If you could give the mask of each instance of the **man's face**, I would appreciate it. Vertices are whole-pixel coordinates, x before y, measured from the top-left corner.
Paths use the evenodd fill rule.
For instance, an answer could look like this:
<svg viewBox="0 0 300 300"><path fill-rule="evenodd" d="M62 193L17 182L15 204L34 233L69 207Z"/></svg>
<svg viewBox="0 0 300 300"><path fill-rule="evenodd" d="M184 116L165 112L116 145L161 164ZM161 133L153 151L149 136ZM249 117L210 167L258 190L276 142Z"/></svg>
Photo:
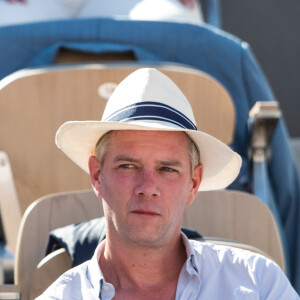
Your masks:
<svg viewBox="0 0 300 300"><path fill-rule="evenodd" d="M102 167L94 156L90 158L90 168L93 186L98 196L103 198L104 211L107 219L107 232L110 238L120 239L127 243L150 247L161 247L179 236L184 209L192 202L196 194L201 180L202 172L201 165L197 166L191 175L187 136L181 132L135 131L119 131L110 136L110 146Z"/></svg>

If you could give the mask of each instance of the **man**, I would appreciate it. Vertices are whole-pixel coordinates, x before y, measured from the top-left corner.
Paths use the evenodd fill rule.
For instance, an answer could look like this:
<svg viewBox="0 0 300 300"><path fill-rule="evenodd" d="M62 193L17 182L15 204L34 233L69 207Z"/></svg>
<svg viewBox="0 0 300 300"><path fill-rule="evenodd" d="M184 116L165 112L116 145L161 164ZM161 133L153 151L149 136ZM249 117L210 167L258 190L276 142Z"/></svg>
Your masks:
<svg viewBox="0 0 300 300"><path fill-rule="evenodd" d="M181 232L182 215L186 207L192 203L198 191L221 189L230 184L238 175L241 163L240 157L225 145L211 136L197 130L192 110L186 98L170 79L155 69L144 68L136 71L121 82L109 99L101 121L69 122L63 124L57 132L56 141L58 147L77 164L90 174L93 188L97 196L102 198L107 228L106 239L98 246L92 259L65 273L39 298L42 299L222 299L298 299L297 295L282 272L276 264L260 255L234 248L190 241Z"/></svg>

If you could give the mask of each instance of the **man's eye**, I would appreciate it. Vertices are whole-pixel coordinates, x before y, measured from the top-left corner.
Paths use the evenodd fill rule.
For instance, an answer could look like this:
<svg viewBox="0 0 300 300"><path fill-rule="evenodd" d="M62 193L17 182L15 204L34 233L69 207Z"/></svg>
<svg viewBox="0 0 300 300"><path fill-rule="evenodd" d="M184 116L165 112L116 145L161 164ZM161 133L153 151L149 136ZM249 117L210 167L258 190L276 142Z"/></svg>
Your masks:
<svg viewBox="0 0 300 300"><path fill-rule="evenodd" d="M161 167L161 171L168 172L176 172L178 171L174 169L169 167Z"/></svg>
<svg viewBox="0 0 300 300"><path fill-rule="evenodd" d="M118 167L124 169L129 169L134 168L134 165L132 164L122 164Z"/></svg>

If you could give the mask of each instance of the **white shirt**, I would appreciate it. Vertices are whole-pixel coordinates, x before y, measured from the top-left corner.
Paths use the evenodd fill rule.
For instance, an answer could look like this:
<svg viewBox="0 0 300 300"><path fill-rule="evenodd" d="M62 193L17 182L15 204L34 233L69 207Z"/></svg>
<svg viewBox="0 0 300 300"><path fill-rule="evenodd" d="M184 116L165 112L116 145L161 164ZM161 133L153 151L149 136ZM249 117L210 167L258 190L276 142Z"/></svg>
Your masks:
<svg viewBox="0 0 300 300"><path fill-rule="evenodd" d="M176 294L176 300L199 299L271 299L269 300L286 299L291 300L300 298L291 286L285 275L277 265L272 261L258 254L236 248L188 240L183 234L182 237L188 257L180 273ZM106 282L99 266L98 262L101 255L101 243L97 248L92 259L70 270L64 274L47 289L38 299L94 299L109 300L113 298L115 291L113 285Z"/></svg>

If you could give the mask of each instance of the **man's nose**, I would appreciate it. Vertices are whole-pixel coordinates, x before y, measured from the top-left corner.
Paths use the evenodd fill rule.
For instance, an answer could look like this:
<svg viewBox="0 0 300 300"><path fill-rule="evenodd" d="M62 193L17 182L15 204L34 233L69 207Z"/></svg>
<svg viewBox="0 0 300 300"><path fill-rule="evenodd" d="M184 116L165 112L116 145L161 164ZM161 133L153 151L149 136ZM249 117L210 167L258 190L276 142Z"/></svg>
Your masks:
<svg viewBox="0 0 300 300"><path fill-rule="evenodd" d="M155 171L151 170L143 170L140 175L140 177L136 185L135 192L135 194L139 196L154 197L159 197L160 195L160 191L157 184L157 174L155 174Z"/></svg>

